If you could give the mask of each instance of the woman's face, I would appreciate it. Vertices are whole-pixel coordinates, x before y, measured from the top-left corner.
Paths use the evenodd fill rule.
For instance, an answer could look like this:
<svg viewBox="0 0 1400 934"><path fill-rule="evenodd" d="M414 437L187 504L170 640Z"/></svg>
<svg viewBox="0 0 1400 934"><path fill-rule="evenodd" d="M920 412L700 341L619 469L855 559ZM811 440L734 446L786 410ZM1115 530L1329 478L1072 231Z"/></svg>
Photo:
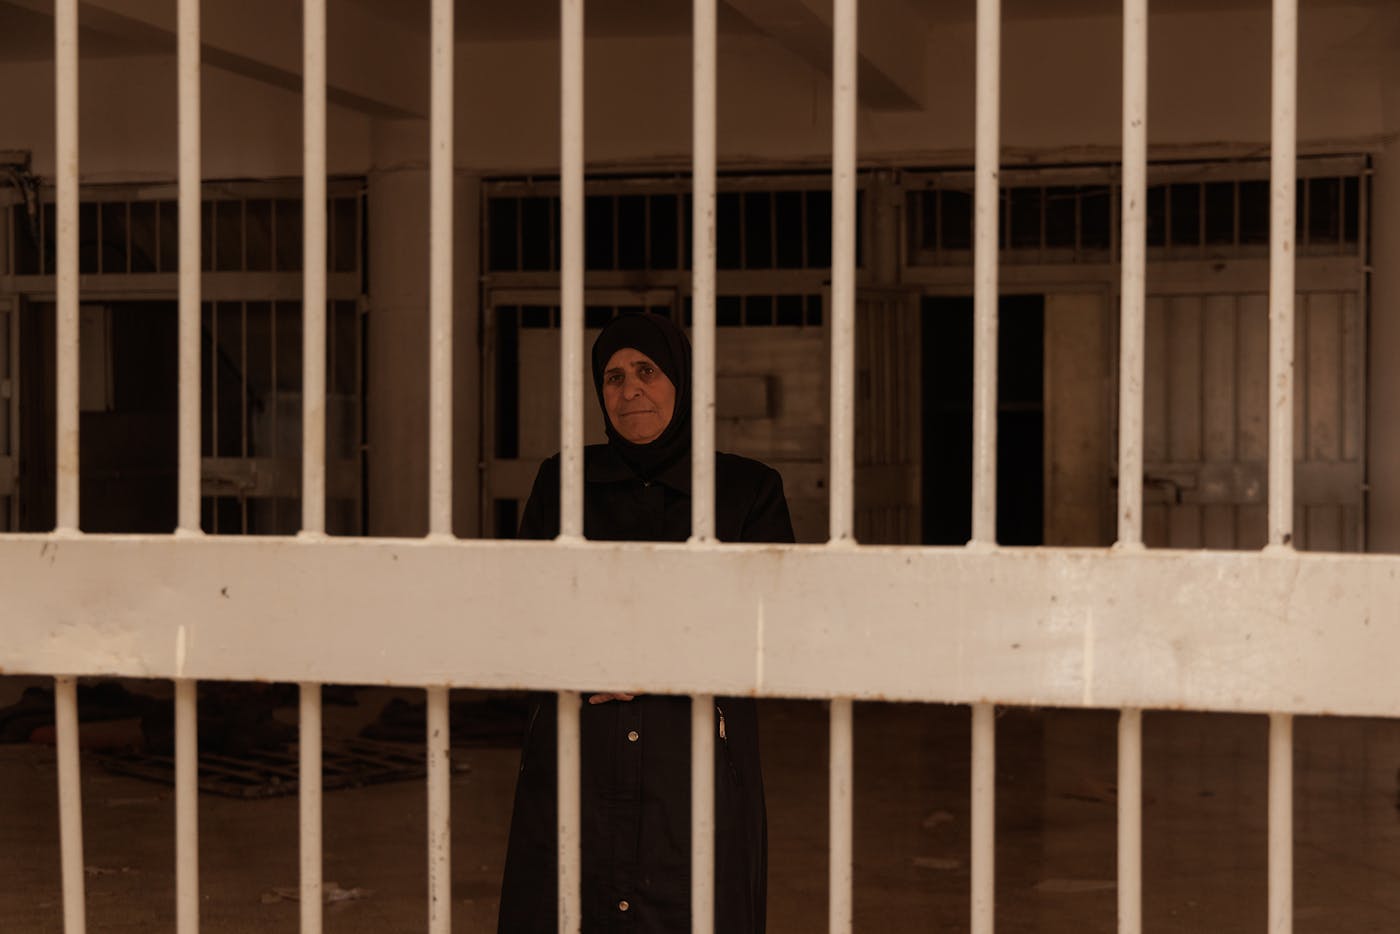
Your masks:
<svg viewBox="0 0 1400 934"><path fill-rule="evenodd" d="M606 364L603 373L603 395L604 407L615 430L627 441L634 444L646 444L657 439L670 423L674 412L676 389L673 383L651 359L634 348L622 348L613 354Z"/></svg>

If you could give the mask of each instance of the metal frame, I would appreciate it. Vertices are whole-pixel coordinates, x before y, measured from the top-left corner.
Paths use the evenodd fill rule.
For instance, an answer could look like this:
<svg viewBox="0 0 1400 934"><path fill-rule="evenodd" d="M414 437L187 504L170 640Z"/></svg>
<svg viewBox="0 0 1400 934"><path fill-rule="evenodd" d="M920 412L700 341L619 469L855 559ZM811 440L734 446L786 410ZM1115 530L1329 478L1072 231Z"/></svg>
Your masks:
<svg viewBox="0 0 1400 934"><path fill-rule="evenodd" d="M831 541L821 546L721 546L711 540L713 354L714 2L696 6L696 403L699 434L693 540L683 544L595 544L582 540L583 191L583 0L561 0L561 534L555 543L460 542L450 536L450 210L431 211L432 534L422 541L325 539L325 213L305 210L303 533L293 539L206 539L193 528L198 446L188 397L199 382L198 353L190 353L198 287L192 254L181 272L180 533L174 536L84 536L78 532L78 0L56 0L58 529L51 535L0 535L0 580L9 623L0 659L6 672L54 674L65 931L85 929L76 675L122 675L176 679L179 932L198 929L194 686L199 677L300 681L301 931L319 934L322 922L320 682L332 681L428 685L430 924L435 934L450 929L450 872L445 750L448 686L537 687L559 692L559 932L580 932L579 690L605 683L641 692L694 693L694 723L708 723L710 693L830 698L830 931L851 931L852 699L873 698L972 704L972 932L994 930L994 703L1120 708L1120 930L1140 928L1141 709L1159 707L1270 713L1269 931L1292 928L1292 714L1400 715L1400 693L1390 675L1400 594L1400 557L1297 554L1291 546L1294 250L1292 217L1296 163L1297 0L1274 0L1271 292L1270 546L1263 553L1161 552L1140 548L1140 519L1125 502L1116 549L1010 549L995 544L995 459L1000 0L977 2L973 541L965 548L856 547L851 536L856 153L856 0L836 0L833 21L831 380ZM1125 0L1124 163L1132 187L1124 209L1121 445L1127 464L1141 454L1141 199L1145 162L1146 4ZM305 0L303 48L306 203L325 200L326 0ZM181 0L181 241L198 242L198 30L194 0ZM433 0L431 178L435 199L450 204L452 0ZM714 805L705 745L697 741L693 796L694 934L712 934L710 842ZM388 617L399 626L392 652L365 654ZM456 594L474 594L467 626ZM560 622L561 605L593 625ZM640 559L653 571L620 579Z"/></svg>

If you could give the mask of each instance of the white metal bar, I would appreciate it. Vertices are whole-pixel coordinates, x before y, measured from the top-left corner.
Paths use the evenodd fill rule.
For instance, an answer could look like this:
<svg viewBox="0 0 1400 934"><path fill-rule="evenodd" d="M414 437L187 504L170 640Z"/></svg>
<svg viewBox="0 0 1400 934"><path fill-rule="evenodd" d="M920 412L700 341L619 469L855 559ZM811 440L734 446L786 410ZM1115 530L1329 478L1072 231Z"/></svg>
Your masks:
<svg viewBox="0 0 1400 934"><path fill-rule="evenodd" d="M1289 934L1292 930L1293 898L1293 716L1288 714L1275 713L1270 716L1268 813L1269 819L1268 896L1268 934Z"/></svg>
<svg viewBox="0 0 1400 934"><path fill-rule="evenodd" d="M1118 934L1141 934L1142 862L1141 858L1142 840L1141 816L1142 800L1142 711L1130 708L1120 711L1118 745Z"/></svg>
<svg viewBox="0 0 1400 934"><path fill-rule="evenodd" d="M77 533L79 526L79 233L78 0L56 0L54 18L55 33L57 194L56 221L57 320L56 325L57 357L56 366L57 452L56 531Z"/></svg>
<svg viewBox="0 0 1400 934"><path fill-rule="evenodd" d="M583 0L561 0L561 297L561 451L560 538L566 540L583 538L583 486L582 475L583 417L580 381L584 309L583 278L584 268L584 198L583 185L584 67Z"/></svg>
<svg viewBox="0 0 1400 934"><path fill-rule="evenodd" d="M452 273L453 239L454 126L453 91L455 27L453 0L432 0L432 60L430 120L430 241L429 246L430 300L430 535L452 536L452 424L453 278Z"/></svg>
<svg viewBox="0 0 1400 934"><path fill-rule="evenodd" d="M198 773L197 706L197 682L189 679L175 680L175 766L177 931L181 934L196 934L199 928Z"/></svg>
<svg viewBox="0 0 1400 934"><path fill-rule="evenodd" d="M326 261L326 0L304 0L303 69L304 190L303 213L303 387L302 533L317 536L325 531Z"/></svg>
<svg viewBox="0 0 1400 934"><path fill-rule="evenodd" d="M55 718L58 770L64 934L82 934L85 930L85 892L80 771L78 735L79 728L76 680L71 677L56 677L55 682Z"/></svg>
<svg viewBox="0 0 1400 934"><path fill-rule="evenodd" d="M1294 322L1296 239L1295 211L1297 96L1297 52L1298 0L1273 0L1272 128L1271 141L1271 222L1269 317L1270 328L1269 541L1270 548L1292 547L1293 525Z"/></svg>
<svg viewBox="0 0 1400 934"><path fill-rule="evenodd" d="M714 772L715 752L715 704L713 695L697 694L692 697L691 754L691 896L692 934L714 934L715 802Z"/></svg>
<svg viewBox="0 0 1400 934"><path fill-rule="evenodd" d="M692 337L693 347L692 388L692 508L691 541L702 542L714 540L715 362L716 163L717 0L693 0L693 84Z"/></svg>
<svg viewBox="0 0 1400 934"><path fill-rule="evenodd" d="M971 934L992 934L994 927L995 889L995 707L987 702L972 705L971 782L972 786L971 827Z"/></svg>
<svg viewBox="0 0 1400 934"><path fill-rule="evenodd" d="M1142 545L1142 503L1145 360L1145 301L1147 117L1148 0L1124 0L1122 206L1121 237L1119 439L1118 470L1118 546L1132 548Z"/></svg>
<svg viewBox="0 0 1400 934"><path fill-rule="evenodd" d="M851 543L854 539L854 386L856 219L857 0L835 0L833 27L833 175L832 210L831 361L830 498L829 539L832 543Z"/></svg>
<svg viewBox="0 0 1400 934"><path fill-rule="evenodd" d="M582 921L581 876L581 804L580 693L560 690L557 696L557 735L558 869L558 934L580 934Z"/></svg>
<svg viewBox="0 0 1400 934"><path fill-rule="evenodd" d="M1000 0L978 0L976 35L976 98L974 224L974 368L972 544L988 546L996 543L996 505L998 274Z"/></svg>
<svg viewBox="0 0 1400 934"><path fill-rule="evenodd" d="M177 34L179 182L178 187L179 258L179 372L178 531L184 534L200 533L200 490L201 294L201 141L200 0L179 0Z"/></svg>
<svg viewBox="0 0 1400 934"><path fill-rule="evenodd" d="M432 686L427 689L427 726L429 873L429 934L450 934L452 919L451 881L450 732L449 689L444 686Z"/></svg>
<svg viewBox="0 0 1400 934"><path fill-rule="evenodd" d="M299 721L299 806L300 828L300 934L321 934L323 913L322 858L322 700L319 684L304 682L300 686Z"/></svg>
<svg viewBox="0 0 1400 934"><path fill-rule="evenodd" d="M849 698L834 698L830 705L829 780L829 934L851 934L853 921L853 780L854 776L853 727L853 701Z"/></svg>

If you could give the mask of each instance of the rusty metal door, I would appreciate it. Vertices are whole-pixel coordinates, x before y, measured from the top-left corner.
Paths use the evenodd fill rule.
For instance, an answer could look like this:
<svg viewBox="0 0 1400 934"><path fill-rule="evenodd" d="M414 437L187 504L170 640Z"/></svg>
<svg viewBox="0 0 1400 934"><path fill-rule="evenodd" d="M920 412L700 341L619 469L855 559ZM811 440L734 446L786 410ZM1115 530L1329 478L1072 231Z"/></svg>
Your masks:
<svg viewBox="0 0 1400 934"><path fill-rule="evenodd" d="M1262 293L1149 295L1147 314L1144 537L1150 547L1254 549L1266 544L1268 429L1268 298ZM1363 484L1364 319L1358 290L1301 282L1296 304L1295 435L1295 545L1313 550L1358 551L1364 549Z"/></svg>
<svg viewBox="0 0 1400 934"><path fill-rule="evenodd" d="M896 289L861 289L856 307L855 526L857 540L863 543L918 544L922 539L921 473L922 435L921 345L918 294Z"/></svg>

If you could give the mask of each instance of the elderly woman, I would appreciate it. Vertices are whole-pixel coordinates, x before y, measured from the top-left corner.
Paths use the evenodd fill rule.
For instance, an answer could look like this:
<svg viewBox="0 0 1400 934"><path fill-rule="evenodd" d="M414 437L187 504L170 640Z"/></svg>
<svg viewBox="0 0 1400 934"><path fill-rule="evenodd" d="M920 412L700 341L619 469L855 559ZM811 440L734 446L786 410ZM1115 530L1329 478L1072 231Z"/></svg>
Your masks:
<svg viewBox="0 0 1400 934"><path fill-rule="evenodd" d="M590 695L581 715L583 934L626 930L638 934L690 934L690 700L686 697L602 693ZM605 540L683 541L689 536L691 515L691 353L685 334L667 318L647 313L617 317L601 332L592 349L592 375L607 427L608 444L587 446L584 459L584 525L587 538ZM754 700L717 697L714 721L716 850L715 930L724 934L761 934L765 929L767 839ZM517 785L499 917L499 934L553 934L557 931L556 718L552 699L536 707L527 733ZM791 542L794 536L779 474L771 468L744 457L721 453L716 456L716 532L724 541ZM557 455L543 462L521 520L521 538L551 539L558 532L560 463Z"/></svg>

